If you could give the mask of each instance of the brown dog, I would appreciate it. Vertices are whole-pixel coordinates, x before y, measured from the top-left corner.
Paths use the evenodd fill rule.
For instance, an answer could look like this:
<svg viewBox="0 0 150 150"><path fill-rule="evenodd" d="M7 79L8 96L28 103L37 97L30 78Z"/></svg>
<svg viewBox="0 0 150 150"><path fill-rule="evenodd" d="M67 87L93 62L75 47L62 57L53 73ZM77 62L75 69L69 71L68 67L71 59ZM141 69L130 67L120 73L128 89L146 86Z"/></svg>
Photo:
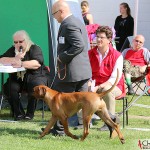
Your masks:
<svg viewBox="0 0 150 150"><path fill-rule="evenodd" d="M33 95L37 98L39 99L43 99L45 102L49 107L52 113L52 116L48 124L42 133L41 132L40 138L46 135L54 125L58 119L59 119L64 127L64 130L67 136L69 136L74 139L78 139L79 138L71 133L70 132L68 126L68 118L75 114L76 113L81 109L82 109L84 130L83 135L81 138L81 141L85 139L89 133L89 124L92 116L96 111L96 113L107 125L116 130L110 130L110 137L112 138L116 132L118 132L117 133L122 144L125 142L124 138L121 132L120 131L119 125L113 122L110 117L107 110L106 105L102 98L105 95L113 89L117 83L118 77L117 78L115 84L107 91L103 92L99 94L92 92L83 92L63 93L59 92L51 89L46 86L42 85L34 87L34 91Z"/></svg>

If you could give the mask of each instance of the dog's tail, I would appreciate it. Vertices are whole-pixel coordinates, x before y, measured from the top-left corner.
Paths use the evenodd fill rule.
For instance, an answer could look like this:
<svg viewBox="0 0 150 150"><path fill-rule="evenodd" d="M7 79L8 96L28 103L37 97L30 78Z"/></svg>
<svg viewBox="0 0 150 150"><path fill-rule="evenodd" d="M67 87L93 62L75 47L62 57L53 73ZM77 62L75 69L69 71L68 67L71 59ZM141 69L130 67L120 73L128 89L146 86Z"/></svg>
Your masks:
<svg viewBox="0 0 150 150"><path fill-rule="evenodd" d="M113 86L108 90L101 93L99 93L100 98L101 97L105 96L105 95L113 90L117 84L119 77L119 70L117 68L117 77Z"/></svg>

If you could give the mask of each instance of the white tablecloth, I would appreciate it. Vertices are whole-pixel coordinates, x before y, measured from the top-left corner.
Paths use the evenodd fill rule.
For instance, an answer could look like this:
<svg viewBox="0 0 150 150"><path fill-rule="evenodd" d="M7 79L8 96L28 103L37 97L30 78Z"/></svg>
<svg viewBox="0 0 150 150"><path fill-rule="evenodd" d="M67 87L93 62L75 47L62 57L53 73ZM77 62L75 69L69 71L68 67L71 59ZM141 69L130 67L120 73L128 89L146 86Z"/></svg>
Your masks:
<svg viewBox="0 0 150 150"><path fill-rule="evenodd" d="M23 67L18 68L14 68L11 66L0 66L0 72L3 73L10 73L22 71L25 71L25 68Z"/></svg>

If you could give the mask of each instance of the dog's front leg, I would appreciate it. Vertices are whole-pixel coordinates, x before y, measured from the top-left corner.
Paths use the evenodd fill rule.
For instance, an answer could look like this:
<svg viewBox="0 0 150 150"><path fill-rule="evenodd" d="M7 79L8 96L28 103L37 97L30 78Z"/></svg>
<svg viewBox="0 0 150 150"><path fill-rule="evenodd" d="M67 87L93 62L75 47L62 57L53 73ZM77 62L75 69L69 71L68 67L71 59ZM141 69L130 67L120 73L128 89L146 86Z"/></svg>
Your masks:
<svg viewBox="0 0 150 150"><path fill-rule="evenodd" d="M84 126L83 135L81 138L81 142L82 141L88 136L89 132L89 126L92 115L85 114L87 113L83 111L83 128Z"/></svg>
<svg viewBox="0 0 150 150"><path fill-rule="evenodd" d="M39 137L40 138L44 137L45 135L49 133L50 130L54 125L58 119L58 118L52 115L52 117L48 123L44 130Z"/></svg>
<svg viewBox="0 0 150 150"><path fill-rule="evenodd" d="M80 139L75 135L73 135L69 130L68 123L67 119L68 121L68 118L64 119L60 119L62 124L64 127L64 131L66 135L74 139Z"/></svg>

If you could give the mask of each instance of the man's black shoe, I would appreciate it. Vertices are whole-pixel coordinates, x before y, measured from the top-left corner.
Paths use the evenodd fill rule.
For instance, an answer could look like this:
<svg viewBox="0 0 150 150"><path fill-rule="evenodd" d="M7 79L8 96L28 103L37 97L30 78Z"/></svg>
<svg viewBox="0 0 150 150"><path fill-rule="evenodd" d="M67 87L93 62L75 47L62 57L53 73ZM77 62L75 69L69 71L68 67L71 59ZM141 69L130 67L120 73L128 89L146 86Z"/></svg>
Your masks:
<svg viewBox="0 0 150 150"><path fill-rule="evenodd" d="M78 126L75 126L74 129L75 130L79 129L83 129L83 124L78 124ZM89 128L92 128L93 126L93 124L91 122L89 125Z"/></svg>
<svg viewBox="0 0 150 150"><path fill-rule="evenodd" d="M23 115L19 115L13 119L15 120L13 121L19 121L24 120L25 116Z"/></svg>
<svg viewBox="0 0 150 150"><path fill-rule="evenodd" d="M100 128L97 130L102 131L109 131L109 129L107 125L105 124Z"/></svg>
<svg viewBox="0 0 150 150"><path fill-rule="evenodd" d="M100 128L97 130L102 131L107 131L112 130L111 133L113 130L109 125L109 127L105 124ZM120 120L118 116L114 116L116 117L112 119L115 123L120 124ZM109 128L110 128L110 129L109 130Z"/></svg>
<svg viewBox="0 0 150 150"><path fill-rule="evenodd" d="M52 135L55 136L65 136L65 135L64 131L58 131L54 129L49 129L51 130L47 133ZM41 129L43 132L45 128L41 128Z"/></svg>
<svg viewBox="0 0 150 150"><path fill-rule="evenodd" d="M83 129L83 124L79 124L73 128L75 129L73 130L82 129Z"/></svg>
<svg viewBox="0 0 150 150"><path fill-rule="evenodd" d="M25 120L32 120L34 118L30 116L25 116Z"/></svg>
<svg viewBox="0 0 150 150"><path fill-rule="evenodd" d="M114 122L118 124L120 124L120 120L118 116L115 116L115 119L113 119Z"/></svg>

